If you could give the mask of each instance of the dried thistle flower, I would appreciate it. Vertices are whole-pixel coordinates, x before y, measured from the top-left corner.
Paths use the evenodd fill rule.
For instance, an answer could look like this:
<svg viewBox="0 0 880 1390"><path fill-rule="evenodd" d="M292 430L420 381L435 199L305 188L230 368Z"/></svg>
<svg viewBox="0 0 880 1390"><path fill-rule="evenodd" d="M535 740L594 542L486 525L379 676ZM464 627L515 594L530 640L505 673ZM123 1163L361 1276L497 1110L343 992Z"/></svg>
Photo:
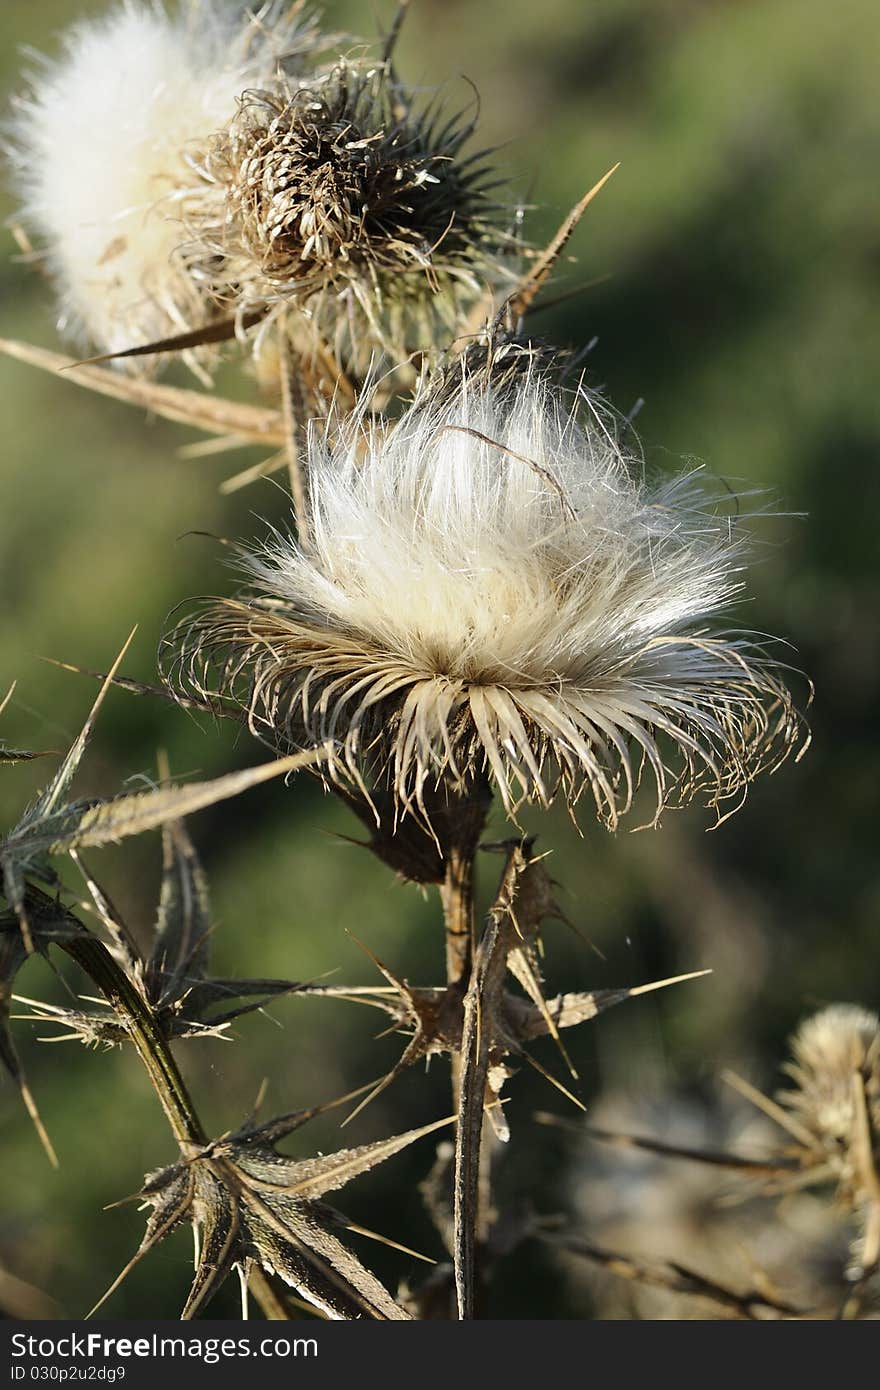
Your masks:
<svg viewBox="0 0 880 1390"><path fill-rule="evenodd" d="M510 815L524 798L547 805L561 788L571 808L587 786L601 818L612 828L629 807L644 767L653 775L656 822L664 806L703 792L714 807L741 796L758 771L776 766L799 740L800 720L778 668L758 645L737 634L706 635L705 619L740 594L744 543L709 503L692 475L646 487L585 392L563 395L528 347L497 345L482 364L466 358L430 382L396 425L369 419L366 402L332 442L312 431L310 548L276 532L261 551L241 556L254 588L240 598L211 602L177 628L165 672L174 683L237 698L248 712L252 729L274 744L336 740L331 775L358 780L367 771L391 785L401 809L423 808L425 793L438 783L465 790L474 777L490 771Z"/></svg>
<svg viewBox="0 0 880 1390"><path fill-rule="evenodd" d="M852 1136L856 1119L852 1077L861 1076L864 1080L869 1109L875 1126L880 1127L880 1017L875 1013L853 1004L832 1004L803 1022L790 1040L794 1060L784 1068L795 1084L793 1088L781 1092L779 1098L817 1138L833 1146L847 1142Z"/></svg>
<svg viewBox="0 0 880 1390"><path fill-rule="evenodd" d="M791 1040L793 1061L784 1067L795 1086L779 1093L778 1100L791 1117L791 1131L799 1141L799 1154L805 1168L836 1181L841 1202L863 1216L864 1236L859 1252L861 1265L873 1269L880 1258L880 1016L857 1005L833 1004L803 1022Z"/></svg>
<svg viewBox="0 0 880 1390"><path fill-rule="evenodd" d="M321 76L299 86L283 82L244 94L233 120L212 140L203 167L204 183L188 212L193 238L185 253L193 276L241 322L258 314L266 324L292 306L298 310L299 339L308 320L313 341L330 342L342 362L364 366L378 346L398 360L460 330L463 314L485 290L485 281L496 273L495 257L503 237L491 224L487 168L481 156L461 156L476 122L465 113L449 119L437 104L420 109L386 64L343 61Z"/></svg>
<svg viewBox="0 0 880 1390"><path fill-rule="evenodd" d="M183 240L186 198L199 179L192 162L202 156L208 136L232 117L237 99L246 88L271 83L279 72L298 68L319 43L314 24L302 15L302 5L271 0L245 15L234 6L195 0L172 15L156 0L128 0L102 18L78 23L65 35L63 55L56 61L41 59L30 76L30 91L18 100L10 129L10 157L17 176L24 225L37 236L60 303L60 329L78 343L112 353L202 325L216 311L176 250Z"/></svg>

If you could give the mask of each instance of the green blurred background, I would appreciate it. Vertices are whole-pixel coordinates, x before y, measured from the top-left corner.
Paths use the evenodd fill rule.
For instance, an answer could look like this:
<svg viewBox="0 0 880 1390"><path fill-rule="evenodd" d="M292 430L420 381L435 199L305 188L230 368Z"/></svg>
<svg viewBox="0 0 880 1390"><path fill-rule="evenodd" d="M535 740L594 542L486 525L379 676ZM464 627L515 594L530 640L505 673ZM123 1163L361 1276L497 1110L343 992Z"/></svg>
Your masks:
<svg viewBox="0 0 880 1390"><path fill-rule="evenodd" d="M402 72L416 83L471 79L482 94L482 138L528 203L527 237L541 244L582 191L618 160L622 166L578 229L560 287L606 276L597 287L535 315L533 330L577 346L597 337L591 368L619 409L645 398L638 425L650 470L699 460L735 485L769 488L788 517L761 522L744 624L787 637L816 684L813 745L804 761L755 786L743 811L714 835L700 810L669 816L658 833L609 835L589 824L580 840L562 814L536 819L569 915L603 952L602 960L561 924L546 931L550 988L605 988L711 966L712 977L625 1005L569 1038L585 1098L689 1096L714 1106L724 1065L772 1087L787 1033L803 1013L836 998L880 1005L876 839L878 645L876 541L880 511L880 220L875 183L880 134L876 57L880 30L876 0L642 0L415 0L399 49ZM217 485L244 456L186 461L175 452L194 435L0 358L4 432L0 519L0 686L19 681L1 733L13 746L65 749L95 693L88 681L42 663L45 655L104 670L137 622L128 672L149 681L166 614L181 599L233 585L215 545L182 532L252 535L285 510L272 482L221 498ZM210 875L216 919L215 962L220 971L369 983L376 977L346 928L413 982L434 983L443 967L437 903L393 882L382 866L338 836L360 832L343 808L306 782L264 788L198 817L190 827ZM63 1166L50 1170L9 1083L0 1088L3 1157L0 1264L53 1297L65 1316L81 1316L137 1245L143 1221L132 1206L103 1211L174 1155L172 1140L133 1055L36 1044L32 1025L18 1024L17 1039ZM235 1126L268 1076L267 1113L314 1103L378 1075L400 1051L399 1039L371 1043L373 1015L340 1003L290 999L242 1022L235 1042L187 1043L178 1052L209 1129ZM175 773L209 775L260 760L263 750L163 704L111 693L77 787L82 794L111 794L167 750ZM514 1143L504 1177L506 1192L547 1212L564 1210L569 1190L564 1146L530 1120L537 1105L565 1112L565 1101L533 1075L520 1075L509 1090ZM356 1219L439 1255L415 1187L431 1161L430 1139L342 1194L339 1204ZM406 1075L341 1136L331 1120L299 1135L295 1153L365 1140L439 1116L448 1108L446 1066ZM495 1316L580 1317L591 1312L541 1247L526 1245L501 1269L491 1311ZM70 0L6 0L0 16L0 83L13 90L24 44L48 51L65 23L105 6ZM180 1234L137 1270L106 1310L109 1317L169 1316L185 1298L191 1243ZM156 836L92 854L93 867L140 933L149 931L159 878ZM1 335L58 347L47 285L18 262L10 235L0 262ZM1 770L2 824L14 819L48 773L44 762ZM330 23L372 34L377 18L367 3L327 4ZM390 1281L419 1272L404 1258L361 1242L359 1253ZM39 960L18 977L22 993L60 1000L59 983ZM212 1316L238 1315L232 1288L215 1303ZM497 861L486 857L480 890L488 900Z"/></svg>

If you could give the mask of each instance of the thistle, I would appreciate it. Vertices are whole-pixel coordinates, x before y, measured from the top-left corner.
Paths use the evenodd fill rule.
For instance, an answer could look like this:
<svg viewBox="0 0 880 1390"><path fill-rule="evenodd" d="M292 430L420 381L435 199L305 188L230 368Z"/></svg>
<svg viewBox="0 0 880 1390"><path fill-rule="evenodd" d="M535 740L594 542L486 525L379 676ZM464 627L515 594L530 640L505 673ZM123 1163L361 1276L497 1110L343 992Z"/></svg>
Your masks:
<svg viewBox="0 0 880 1390"><path fill-rule="evenodd" d="M857 1214L861 1233L855 1254L859 1272L875 1270L880 1260L880 1019L877 1014L855 1005L835 1003L804 1021L791 1040L793 1060L785 1068L794 1086L779 1093L778 1099L790 1117L789 1127L797 1142L801 1165L819 1181L828 1177L836 1183L840 1203Z"/></svg>
<svg viewBox="0 0 880 1390"><path fill-rule="evenodd" d="M188 212L192 238L184 252L192 275L241 324L259 317L264 327L293 308L294 335L301 344L329 342L342 363L366 368L372 352L381 348L397 360L459 332L464 316L496 272L502 233L492 226L487 167L480 156L463 157L462 150L476 123L465 114L448 119L436 105L422 110L386 64L341 61L324 75L299 85L282 80L268 88L245 92L233 119L212 140L202 167L203 183Z"/></svg>
<svg viewBox="0 0 880 1390"><path fill-rule="evenodd" d="M330 776L392 789L399 810L425 812L426 799L440 786L462 794L488 775L510 816L525 799L548 805L559 792L573 809L586 788L601 819L612 829L631 805L642 771L651 773L655 822L665 806L702 794L718 809L740 798L759 771L776 766L797 744L802 725L790 693L763 646L739 634L707 631L706 620L741 594L745 544L691 475L647 486L587 392L562 393L539 353L527 346L502 342L432 375L398 423L370 419L365 401L334 438L311 433L309 547L278 531L258 552L240 552L251 586L241 597L206 603L168 639L166 669L174 684L239 700L254 732L276 746L334 745Z"/></svg>
<svg viewBox="0 0 880 1390"><path fill-rule="evenodd" d="M62 332L77 344L111 354L204 325L217 310L177 249L185 238L186 202L199 180L194 166L214 131L232 118L241 91L273 82L279 72L298 71L320 42L314 25L297 6L270 0L253 13L198 0L172 15L158 3L132 0L99 20L79 22L66 35L60 59L40 59L30 77L30 90L19 98L10 129L9 153L18 186L23 226L39 240L39 255L56 288Z"/></svg>

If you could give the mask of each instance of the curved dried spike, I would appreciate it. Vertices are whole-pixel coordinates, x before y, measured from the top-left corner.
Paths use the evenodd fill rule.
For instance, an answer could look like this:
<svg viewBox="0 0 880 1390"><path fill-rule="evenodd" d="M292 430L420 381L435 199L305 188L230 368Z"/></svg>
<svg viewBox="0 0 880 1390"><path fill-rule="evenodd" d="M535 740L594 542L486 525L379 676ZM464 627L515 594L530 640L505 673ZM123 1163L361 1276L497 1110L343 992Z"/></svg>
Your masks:
<svg viewBox="0 0 880 1390"><path fill-rule="evenodd" d="M257 443L282 444L283 428L280 412L222 399L212 394L166 385L80 362L73 358L14 340L0 339L0 352L28 364L56 373L75 369L75 374L67 378L74 384L143 409L169 420L224 437L237 438L242 446Z"/></svg>
<svg viewBox="0 0 880 1390"><path fill-rule="evenodd" d="M619 162L609 169L585 194L573 208L562 223L546 248L536 260L507 301L507 308L514 319L520 318L528 311L537 295L551 274L564 248L589 205L620 166Z"/></svg>

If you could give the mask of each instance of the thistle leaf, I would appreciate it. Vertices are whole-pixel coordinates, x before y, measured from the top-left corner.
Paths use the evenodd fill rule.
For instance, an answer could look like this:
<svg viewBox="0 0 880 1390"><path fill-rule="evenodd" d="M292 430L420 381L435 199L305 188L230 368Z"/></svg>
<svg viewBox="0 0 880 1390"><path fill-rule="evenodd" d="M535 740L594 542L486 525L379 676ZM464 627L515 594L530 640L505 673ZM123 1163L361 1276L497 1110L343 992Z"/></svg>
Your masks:
<svg viewBox="0 0 880 1390"><path fill-rule="evenodd" d="M208 938L211 928L211 910L207 879L183 821L176 819L162 826L163 863L159 907L153 948L146 969L147 996L161 1009L163 1002L179 999L196 982L204 979L208 963Z"/></svg>
<svg viewBox="0 0 880 1390"><path fill-rule="evenodd" d="M269 763L223 775L210 781L155 788L148 791L125 794L107 801L74 803L54 812L42 815L42 799L0 846L0 856L18 872L23 865L31 866L41 856L61 854L84 847L106 845L159 827L166 823L235 796L264 782L314 764L325 756L325 750L321 748L291 755Z"/></svg>
<svg viewBox="0 0 880 1390"><path fill-rule="evenodd" d="M223 1282L237 1267L247 1272L257 1263L267 1274L280 1276L311 1307L331 1318L363 1318L406 1320L409 1316L368 1269L337 1239L336 1228L358 1229L341 1214L315 1198L338 1187L451 1121L443 1120L373 1144L309 1160L293 1160L278 1153L273 1142L318 1113L352 1098L348 1095L326 1105L285 1115L256 1128L252 1122L147 1178L139 1197L154 1209L138 1251L93 1311L102 1305L136 1263L184 1220L190 1220L200 1236L194 1281L181 1316L185 1321L200 1315Z"/></svg>
<svg viewBox="0 0 880 1390"><path fill-rule="evenodd" d="M34 760L47 755L44 753L24 750L14 749L4 743L0 742L0 763L4 763L13 764L18 762Z"/></svg>

